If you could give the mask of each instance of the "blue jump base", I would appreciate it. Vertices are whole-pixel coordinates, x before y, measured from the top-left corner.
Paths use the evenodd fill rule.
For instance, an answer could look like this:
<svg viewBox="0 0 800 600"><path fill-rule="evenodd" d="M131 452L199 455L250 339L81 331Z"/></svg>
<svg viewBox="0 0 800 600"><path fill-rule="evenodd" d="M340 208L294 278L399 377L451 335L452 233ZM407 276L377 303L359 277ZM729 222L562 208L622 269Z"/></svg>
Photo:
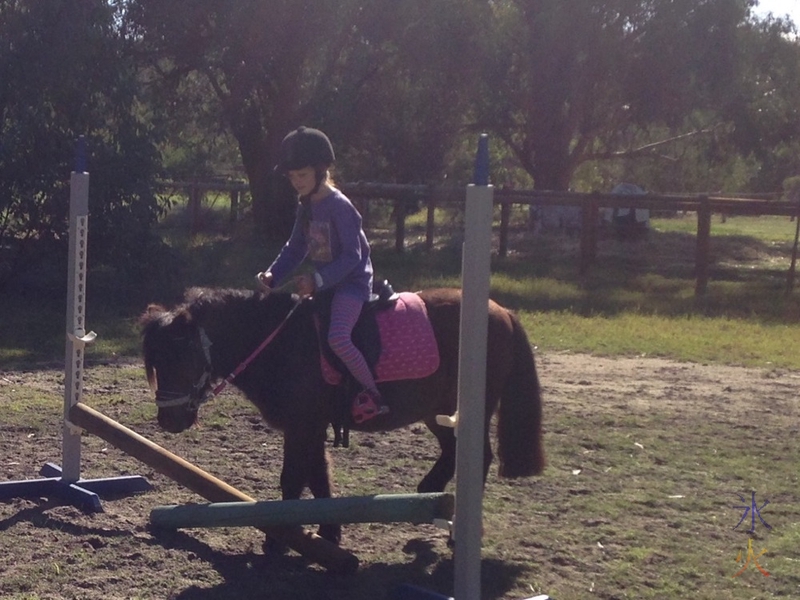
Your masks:
<svg viewBox="0 0 800 600"><path fill-rule="evenodd" d="M74 483L63 480L61 467L53 463L46 463L39 472L45 478L17 481L0 482L0 502L16 498L56 497L66 504L72 505L86 512L104 512L101 501L102 496L121 496L152 490L152 485L142 476L128 476L94 479L80 479Z"/></svg>

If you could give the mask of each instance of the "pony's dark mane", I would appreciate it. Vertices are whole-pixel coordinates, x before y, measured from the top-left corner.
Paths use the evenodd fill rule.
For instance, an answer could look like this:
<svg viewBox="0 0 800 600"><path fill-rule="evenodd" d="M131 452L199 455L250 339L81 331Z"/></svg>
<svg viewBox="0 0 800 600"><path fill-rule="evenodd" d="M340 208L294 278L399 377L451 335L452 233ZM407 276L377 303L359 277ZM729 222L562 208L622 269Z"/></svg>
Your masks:
<svg viewBox="0 0 800 600"><path fill-rule="evenodd" d="M192 314L202 313L208 310L213 310L214 308L234 302L247 301L257 296L252 290L229 288L192 287L186 290L182 304L173 310L186 310Z"/></svg>
<svg viewBox="0 0 800 600"><path fill-rule="evenodd" d="M139 319L140 324L143 328L142 334L146 336L149 331L159 327L168 326L179 314L190 320L194 316L222 305L226 305L230 299L246 299L255 296L252 291L243 289L196 287L185 290L182 302L169 309L162 304L158 303L149 304L145 312Z"/></svg>
<svg viewBox="0 0 800 600"><path fill-rule="evenodd" d="M173 309L173 313L183 311L195 318L200 319L221 309L228 311L233 306L259 312L266 310L267 313L283 314L288 311L294 300L293 296L287 292L273 292L268 295L247 289L231 288L192 287L185 292L183 303Z"/></svg>

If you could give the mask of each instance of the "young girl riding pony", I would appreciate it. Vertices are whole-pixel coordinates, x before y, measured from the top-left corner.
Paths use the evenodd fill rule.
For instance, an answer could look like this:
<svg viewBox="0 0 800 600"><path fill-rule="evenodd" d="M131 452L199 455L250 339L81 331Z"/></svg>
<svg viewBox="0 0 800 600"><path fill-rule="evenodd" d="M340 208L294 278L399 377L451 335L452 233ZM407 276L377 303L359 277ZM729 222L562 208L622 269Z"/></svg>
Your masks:
<svg viewBox="0 0 800 600"><path fill-rule="evenodd" d="M363 388L355 397L351 409L354 422L361 423L390 410L382 402L372 374L363 355L352 342L352 332L364 304L371 295L373 274L369 244L362 227L361 215L346 196L333 185L329 170L336 158L329 138L320 130L300 126L283 139L280 151L280 161L275 170L288 177L298 195L299 201L294 227L289 238L270 267L256 276L261 288L267 291L289 279L293 271L308 257L314 268L314 275L299 275L293 279L300 296L328 290L333 292L328 342L333 351Z"/></svg>

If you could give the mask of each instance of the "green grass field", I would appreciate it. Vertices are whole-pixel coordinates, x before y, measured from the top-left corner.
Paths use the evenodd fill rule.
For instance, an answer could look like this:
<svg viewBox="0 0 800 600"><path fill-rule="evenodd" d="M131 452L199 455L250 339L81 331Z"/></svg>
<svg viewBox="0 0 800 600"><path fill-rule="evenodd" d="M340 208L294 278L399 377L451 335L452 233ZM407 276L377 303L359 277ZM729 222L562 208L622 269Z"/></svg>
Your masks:
<svg viewBox="0 0 800 600"><path fill-rule="evenodd" d="M533 235L525 228L522 213L514 213L509 256L492 260L492 297L520 313L534 340L544 350L569 350L607 355L643 355L728 364L800 368L800 353L790 351L800 332L800 290L785 294L795 223L780 217L713 217L710 280L706 296L694 297L694 215L654 219L648 239L623 243L608 235L600 238L596 262L584 277L578 273L578 239L560 234ZM194 285L253 287L254 274L268 265L278 248L241 229L234 238L223 232L227 208L222 206L205 219L216 232L189 237L179 215L164 225L172 249L184 258L174 273L159 271L154 280L166 283L147 298L138 282L128 282L128 294L112 277L102 273L90 274L86 324L100 335L89 356L138 355L136 319L150 301L173 302L183 287ZM460 285L460 220L439 210L435 250L424 250L424 213L413 214L407 222L407 251L396 254L389 219L373 210L370 228L376 277L389 278L397 289ZM59 359L63 350L64 296L54 293L35 298L10 294L0 300L4 312L15 316L0 322L0 365Z"/></svg>

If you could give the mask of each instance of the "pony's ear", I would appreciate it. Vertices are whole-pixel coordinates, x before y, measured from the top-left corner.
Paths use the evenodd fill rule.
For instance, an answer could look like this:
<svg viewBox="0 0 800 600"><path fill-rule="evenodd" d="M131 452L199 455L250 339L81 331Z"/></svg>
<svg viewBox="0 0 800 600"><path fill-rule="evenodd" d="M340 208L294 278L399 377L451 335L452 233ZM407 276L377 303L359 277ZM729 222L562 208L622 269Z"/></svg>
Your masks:
<svg viewBox="0 0 800 600"><path fill-rule="evenodd" d="M159 304L149 304L146 311L149 314L153 314L157 315L166 312L166 308Z"/></svg>
<svg viewBox="0 0 800 600"><path fill-rule="evenodd" d="M151 322L158 320L161 315L168 311L160 304L149 304L145 312L140 316L139 321L139 325L145 325Z"/></svg>
<svg viewBox="0 0 800 600"><path fill-rule="evenodd" d="M187 327L191 325L194 319L192 313L183 306L181 306L171 311L169 311L162 306L157 304L151 304L140 318L139 323L143 329L147 329L151 327L171 327L176 328Z"/></svg>

